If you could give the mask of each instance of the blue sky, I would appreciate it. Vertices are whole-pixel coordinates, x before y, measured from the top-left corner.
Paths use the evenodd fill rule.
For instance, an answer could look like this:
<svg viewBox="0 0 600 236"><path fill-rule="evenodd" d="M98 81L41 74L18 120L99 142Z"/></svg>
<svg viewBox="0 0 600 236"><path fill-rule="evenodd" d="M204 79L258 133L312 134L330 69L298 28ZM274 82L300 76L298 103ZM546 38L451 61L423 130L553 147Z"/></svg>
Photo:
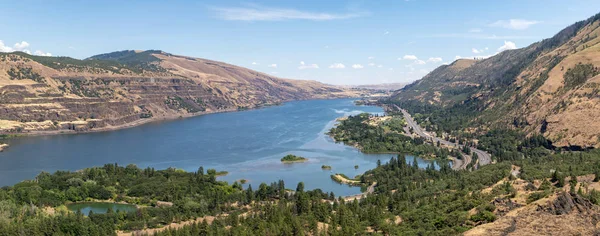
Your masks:
<svg viewBox="0 0 600 236"><path fill-rule="evenodd" d="M333 84L370 84L414 81L443 63L449 63L459 57L485 57L506 49L519 48L551 36L566 26L600 12L600 1L594 0L443 1L423 0L365 1L310 0L304 1L59 1L3 1L0 17L0 51L22 50L34 54L83 58L102 53L128 49L157 49L176 54L217 60L246 67L285 78L316 80Z"/></svg>

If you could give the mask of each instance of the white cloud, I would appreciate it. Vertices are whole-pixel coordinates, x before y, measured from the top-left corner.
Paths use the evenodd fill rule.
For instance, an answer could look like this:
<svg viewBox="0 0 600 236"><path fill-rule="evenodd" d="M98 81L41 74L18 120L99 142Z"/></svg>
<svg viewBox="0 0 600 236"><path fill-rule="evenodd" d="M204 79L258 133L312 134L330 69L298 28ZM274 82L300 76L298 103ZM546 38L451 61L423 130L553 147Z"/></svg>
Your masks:
<svg viewBox="0 0 600 236"><path fill-rule="evenodd" d="M510 41L504 41L504 45L497 49L499 50L496 51L501 52L507 50L512 50L517 48L515 43Z"/></svg>
<svg viewBox="0 0 600 236"><path fill-rule="evenodd" d="M468 32L471 33L481 33L483 30L479 28L472 28L471 30L470 28Z"/></svg>
<svg viewBox="0 0 600 236"><path fill-rule="evenodd" d="M369 55L368 60L372 60L376 58L372 56L370 56Z"/></svg>
<svg viewBox="0 0 600 236"><path fill-rule="evenodd" d="M302 60L300 63L300 66L297 68L302 70L305 69L317 69L320 67L316 64L305 64L304 60L303 62Z"/></svg>
<svg viewBox="0 0 600 236"><path fill-rule="evenodd" d="M25 41L23 41L19 43L15 43L14 47L16 51L21 51L29 47L31 45Z"/></svg>
<svg viewBox="0 0 600 236"><path fill-rule="evenodd" d="M36 50L34 53L34 55L41 56L45 56L49 57L53 55L52 54L48 52L46 53L44 53L44 52L40 50Z"/></svg>
<svg viewBox="0 0 600 236"><path fill-rule="evenodd" d="M353 63L352 68L356 69L360 69L364 68L364 66L360 64L354 64Z"/></svg>
<svg viewBox="0 0 600 236"><path fill-rule="evenodd" d="M28 42L24 41L19 42L14 44L14 47L12 47L6 46L2 40L0 40L0 52L8 52L21 51L31 55L31 51L28 49L30 45ZM40 50L36 50L34 54L34 55L43 56L52 56L52 54L50 53L46 53Z"/></svg>
<svg viewBox="0 0 600 236"><path fill-rule="evenodd" d="M430 57L427 61L427 62L436 63L442 62L444 60L440 57Z"/></svg>
<svg viewBox="0 0 600 236"><path fill-rule="evenodd" d="M377 64L373 63L369 63L368 66L375 66Z"/></svg>
<svg viewBox="0 0 600 236"><path fill-rule="evenodd" d="M388 35L390 32L389 31L385 31L384 34L384 35Z"/></svg>
<svg viewBox="0 0 600 236"><path fill-rule="evenodd" d="M258 63L257 62L253 62L250 64L254 65L258 65Z"/></svg>
<svg viewBox="0 0 600 236"><path fill-rule="evenodd" d="M302 11L294 9L261 7L259 6L250 6L248 7L220 7L212 8L217 14L218 17L225 20L238 21L270 21L293 20L310 20L317 21L334 20L354 18L368 15L368 13L363 12L338 14Z"/></svg>
<svg viewBox="0 0 600 236"><path fill-rule="evenodd" d="M489 50L489 49L490 48L486 47L483 49L472 48L472 52L476 54L484 53L485 52Z"/></svg>
<svg viewBox="0 0 600 236"><path fill-rule="evenodd" d="M407 60L418 60L418 58L414 55L404 55L402 58L402 59Z"/></svg>
<svg viewBox="0 0 600 236"><path fill-rule="evenodd" d="M523 30L528 28L533 25L541 23L540 21L535 21L519 19L511 19L507 20L499 20L491 24L488 25L491 27L498 27L516 30Z"/></svg>
<svg viewBox="0 0 600 236"><path fill-rule="evenodd" d="M268 67L275 68L277 68L277 64L272 64L268 65Z"/></svg>
<svg viewBox="0 0 600 236"><path fill-rule="evenodd" d="M384 66L382 65L377 65L378 68L382 68Z"/></svg>
<svg viewBox="0 0 600 236"><path fill-rule="evenodd" d="M390 71L391 71L395 70L392 68L387 69Z"/></svg>
<svg viewBox="0 0 600 236"><path fill-rule="evenodd" d="M330 64L329 68L334 69L344 69L345 67L345 65L341 63L335 63L331 65Z"/></svg>
<svg viewBox="0 0 600 236"><path fill-rule="evenodd" d="M14 50L10 47L6 46L2 40L0 40L0 52L11 52Z"/></svg>
<svg viewBox="0 0 600 236"><path fill-rule="evenodd" d="M422 65L426 64L426 62L422 60L415 60L414 64L418 65Z"/></svg>

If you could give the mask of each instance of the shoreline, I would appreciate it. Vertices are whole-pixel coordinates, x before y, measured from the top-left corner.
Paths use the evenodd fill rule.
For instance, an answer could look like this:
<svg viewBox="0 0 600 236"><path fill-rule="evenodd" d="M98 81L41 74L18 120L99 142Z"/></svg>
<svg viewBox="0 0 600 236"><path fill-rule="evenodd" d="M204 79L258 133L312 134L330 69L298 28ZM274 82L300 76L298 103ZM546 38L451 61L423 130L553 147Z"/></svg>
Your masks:
<svg viewBox="0 0 600 236"><path fill-rule="evenodd" d="M223 113L248 111L284 105L285 103L298 101L321 100L350 99L356 99L359 97L343 97L341 98L320 98L310 99L288 100L275 104L264 104L253 108L249 108L242 110L236 108L232 108L221 110L207 112L203 112L183 114L166 115L166 116L147 118L142 118L133 122L115 126L107 126L84 131L62 130L36 131L31 131L18 133L6 132L0 132L0 135L29 136L42 136L65 135L83 134L116 131L132 128L150 123L157 122L171 121L179 119L185 119L205 115ZM0 146L0 152L3 150Z"/></svg>
<svg viewBox="0 0 600 236"><path fill-rule="evenodd" d="M10 146L8 144L0 143L0 152L2 152Z"/></svg>

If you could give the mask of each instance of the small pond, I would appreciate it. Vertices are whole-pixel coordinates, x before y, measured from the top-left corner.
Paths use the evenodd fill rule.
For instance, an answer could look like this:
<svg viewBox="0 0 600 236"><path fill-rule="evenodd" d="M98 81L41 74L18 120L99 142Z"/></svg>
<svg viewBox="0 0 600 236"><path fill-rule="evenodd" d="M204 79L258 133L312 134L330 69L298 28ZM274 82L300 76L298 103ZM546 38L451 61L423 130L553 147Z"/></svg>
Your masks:
<svg viewBox="0 0 600 236"><path fill-rule="evenodd" d="M91 211L94 213L106 213L111 207L114 212L118 211L122 211L131 212L136 211L137 207L135 205L127 204L112 203L102 202L84 202L80 203L73 203L67 205L67 209L76 213L79 209L86 217Z"/></svg>

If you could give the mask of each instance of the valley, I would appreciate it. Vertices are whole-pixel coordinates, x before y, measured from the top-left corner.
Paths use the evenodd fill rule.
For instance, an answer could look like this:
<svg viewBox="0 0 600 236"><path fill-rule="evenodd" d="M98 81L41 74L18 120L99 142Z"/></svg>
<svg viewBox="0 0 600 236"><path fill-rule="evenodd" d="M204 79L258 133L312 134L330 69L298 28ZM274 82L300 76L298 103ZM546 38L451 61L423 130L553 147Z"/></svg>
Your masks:
<svg viewBox="0 0 600 236"><path fill-rule="evenodd" d="M491 2L464 2L381 1L376 8L369 2L322 2L300 6L294 2L221 3L200 4L119 2L118 7L91 9L95 3L56 2L50 7L45 1L25 7L7 1L8 10L0 18L20 19L19 24L7 24L0 46L0 235L164 236L181 235L305 235L309 236L386 235L600 235L600 13L588 14L591 8L600 7L598 2L584 0L567 4L549 1L541 9L538 2L508 1L501 6ZM16 41L24 27L39 29L26 34L37 41ZM132 45L169 50L119 50ZM231 62L177 55L181 52ZM585 12L592 17L571 24Z"/></svg>

